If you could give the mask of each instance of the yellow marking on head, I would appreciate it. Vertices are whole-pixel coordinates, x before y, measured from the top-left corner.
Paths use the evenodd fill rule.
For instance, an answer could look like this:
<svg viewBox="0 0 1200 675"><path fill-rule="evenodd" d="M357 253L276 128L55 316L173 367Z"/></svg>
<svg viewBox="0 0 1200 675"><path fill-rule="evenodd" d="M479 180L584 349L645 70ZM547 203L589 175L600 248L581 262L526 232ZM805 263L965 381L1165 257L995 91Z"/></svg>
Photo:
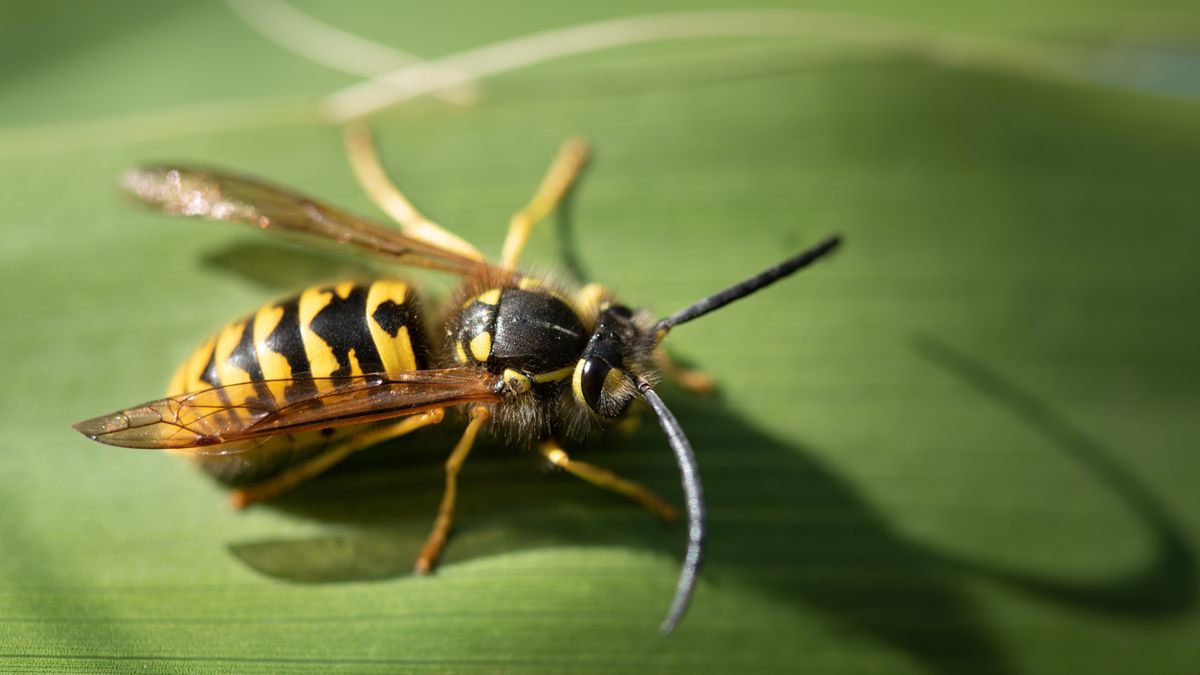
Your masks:
<svg viewBox="0 0 1200 675"><path fill-rule="evenodd" d="M353 281L345 281L339 283L334 286L334 293L341 299L347 299L357 284Z"/></svg>
<svg viewBox="0 0 1200 675"><path fill-rule="evenodd" d="M256 314L253 321L253 338L258 361L265 380L279 380L289 378L293 372L291 366L283 355L270 349L267 345L267 339L278 326L284 314L283 307L268 305L261 308ZM275 382L267 385L272 394L277 401L285 401L286 384Z"/></svg>
<svg viewBox="0 0 1200 675"><path fill-rule="evenodd" d="M461 341L455 342L455 354L456 362L464 365L468 363L468 358Z"/></svg>
<svg viewBox="0 0 1200 675"><path fill-rule="evenodd" d="M612 368L606 375L602 387L603 393L611 395L622 385L624 378L624 374L622 370L618 368Z"/></svg>
<svg viewBox="0 0 1200 675"><path fill-rule="evenodd" d="M491 353L492 343L492 335L488 332L483 332L471 339L469 346L472 356L479 362L486 362Z"/></svg>
<svg viewBox="0 0 1200 675"><path fill-rule="evenodd" d="M310 366L311 376L319 378L328 377L340 367L331 347L311 329L311 324L316 315L332 301L333 295L330 291L320 288L309 288L301 294L298 304L299 323L302 340ZM328 383L317 385L319 389L327 389L332 386Z"/></svg>
<svg viewBox="0 0 1200 675"><path fill-rule="evenodd" d="M367 322L372 339L379 354L385 370L389 372L399 372L416 370L416 360L407 326L400 326L394 338L375 321L374 316L380 305L390 301L398 305L403 305L407 298L408 286L405 282L381 280L373 283L368 292L366 303Z"/></svg>
<svg viewBox="0 0 1200 675"><path fill-rule="evenodd" d="M557 370L536 374L532 378L535 383L542 383L558 381L566 378L572 375L575 367L568 366Z"/></svg>
<svg viewBox="0 0 1200 675"><path fill-rule="evenodd" d="M585 360L580 359L575 366L572 378L572 389L577 402L587 407L582 388L581 382Z"/></svg>
<svg viewBox="0 0 1200 675"><path fill-rule="evenodd" d="M523 394L531 390L532 384L529 377L513 369L505 369L502 375L503 379L510 390L515 394Z"/></svg>
<svg viewBox="0 0 1200 675"><path fill-rule="evenodd" d="M546 287L545 283L539 279L531 277L521 277L518 283L518 288L525 290L540 290Z"/></svg>

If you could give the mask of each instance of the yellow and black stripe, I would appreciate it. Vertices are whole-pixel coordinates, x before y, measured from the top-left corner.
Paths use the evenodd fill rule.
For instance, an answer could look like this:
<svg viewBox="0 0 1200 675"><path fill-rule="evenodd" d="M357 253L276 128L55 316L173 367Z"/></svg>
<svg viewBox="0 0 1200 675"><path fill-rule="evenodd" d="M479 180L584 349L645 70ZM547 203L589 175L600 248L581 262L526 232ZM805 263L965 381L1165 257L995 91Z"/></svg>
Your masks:
<svg viewBox="0 0 1200 675"><path fill-rule="evenodd" d="M343 282L335 285L309 288L298 295L263 307L247 318L230 324L196 350L177 371L170 385L168 396L244 382L263 382L252 395L287 402L302 394L311 394L312 383L284 385L273 382L303 375L321 378L361 375L366 373L413 371L428 367L429 351L414 291L404 281L378 280L369 283Z"/></svg>

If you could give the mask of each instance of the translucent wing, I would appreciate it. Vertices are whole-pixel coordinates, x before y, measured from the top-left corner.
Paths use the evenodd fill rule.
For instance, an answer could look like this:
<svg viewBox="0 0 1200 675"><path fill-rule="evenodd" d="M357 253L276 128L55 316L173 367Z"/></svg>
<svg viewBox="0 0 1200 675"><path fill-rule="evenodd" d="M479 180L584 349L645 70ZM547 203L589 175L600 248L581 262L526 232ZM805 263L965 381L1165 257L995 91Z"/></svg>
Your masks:
<svg viewBox="0 0 1200 675"><path fill-rule="evenodd" d="M477 274L488 265L484 260L468 257L404 235L397 230L379 225L298 194L249 177L242 177L199 168L152 166L130 169L123 177L122 185L131 194L169 214L200 217L249 224L263 229L304 234L358 247L405 264L436 269L462 275Z"/></svg>
<svg viewBox="0 0 1200 675"><path fill-rule="evenodd" d="M204 455L232 454L246 449L250 444L240 443L275 435L372 422L470 402L494 402L501 399L502 378L475 369L459 368L333 378L300 378L266 381L272 386L263 388L264 381L234 384L161 399L75 424L75 428L87 437L106 444L125 447L181 450ZM283 402L268 393L285 387L290 392Z"/></svg>

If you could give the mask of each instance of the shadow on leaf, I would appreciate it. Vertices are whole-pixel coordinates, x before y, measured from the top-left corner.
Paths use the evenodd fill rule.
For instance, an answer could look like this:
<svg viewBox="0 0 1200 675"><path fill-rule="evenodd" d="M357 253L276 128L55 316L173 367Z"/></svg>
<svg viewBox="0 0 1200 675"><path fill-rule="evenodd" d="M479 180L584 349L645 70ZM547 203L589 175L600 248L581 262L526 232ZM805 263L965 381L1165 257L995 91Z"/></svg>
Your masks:
<svg viewBox="0 0 1200 675"><path fill-rule="evenodd" d="M956 568L984 576L1026 593L1062 604L1075 606L1092 611L1132 617L1167 617L1187 612L1195 606L1198 584L1196 559L1180 526L1148 488L1113 458L1115 454L1102 443L1060 416L1049 406L987 367L935 339L924 337L917 341L917 351L929 362L945 370L1043 436L1062 452L1073 459L1137 517L1153 543L1153 550L1146 565L1113 579L1085 582L965 560L930 552L944 563Z"/></svg>
<svg viewBox="0 0 1200 675"><path fill-rule="evenodd" d="M989 635L984 622L947 569L925 551L895 533L885 516L860 497L850 484L803 450L768 436L734 414L717 398L698 400L673 391L672 406L693 439L707 472L706 483L711 513L711 555L704 583L738 584L790 605L811 607L855 631L894 645L937 670L951 671L964 661L974 664L976 672L1010 672L1008 660ZM295 582L324 583L405 576L428 531L441 489L440 460L453 440L448 437L387 447L349 462L328 479L303 487L271 505L294 514L341 526L337 534L308 540L243 542L230 546L234 555L261 573ZM683 528L666 528L637 508L568 476L543 472L541 481L532 461L518 460L493 445L473 458L460 480L459 522L441 565L539 547L620 546L678 556L682 548ZM659 432L648 423L631 440L584 455L670 495L678 495L676 470Z"/></svg>
<svg viewBox="0 0 1200 675"><path fill-rule="evenodd" d="M815 608L836 623L902 650L937 672L956 672L967 663L973 672L1011 672L1012 666L963 588L963 575L979 575L1041 598L1094 612L1144 619L1177 615L1195 605L1196 577L1194 556L1161 506L1097 443L1059 419L1047 406L943 344L927 339L920 343L920 352L1020 418L1079 461L1139 517L1158 542L1155 557L1142 568L1108 581L1079 581L956 559L897 534L886 515L873 508L849 483L803 448L779 442L730 412L720 398L694 399L673 391L672 404L702 456L712 515L710 563L704 574L706 583L735 583L791 605ZM339 533L307 540L245 542L230 546L232 553L255 570L272 577L302 583L328 583L393 578L411 574L411 563L425 538L441 489L440 459L454 439L444 431L427 434L425 440L393 443L347 462L329 478L304 487L272 504L276 508L338 526ZM532 456L517 457L495 445L481 447L461 479L460 519L442 565L541 547L620 546L678 556L683 530L664 527L636 508L567 476L547 472ZM671 495L677 494L675 470L658 430L646 427L625 443L607 445L588 456Z"/></svg>

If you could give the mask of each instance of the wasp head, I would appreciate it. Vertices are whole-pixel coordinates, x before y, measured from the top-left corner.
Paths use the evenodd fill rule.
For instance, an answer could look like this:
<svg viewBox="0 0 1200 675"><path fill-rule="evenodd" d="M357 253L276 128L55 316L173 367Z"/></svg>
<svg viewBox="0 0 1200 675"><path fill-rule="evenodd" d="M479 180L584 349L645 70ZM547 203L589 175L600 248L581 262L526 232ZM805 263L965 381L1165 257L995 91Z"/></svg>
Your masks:
<svg viewBox="0 0 1200 675"><path fill-rule="evenodd" d="M576 401L597 415L606 418L619 417L638 394L637 381L652 378L653 372L650 367L651 356L655 343L653 328L648 318L622 305L606 303L601 306L596 326L581 355L573 374L572 387Z"/></svg>

